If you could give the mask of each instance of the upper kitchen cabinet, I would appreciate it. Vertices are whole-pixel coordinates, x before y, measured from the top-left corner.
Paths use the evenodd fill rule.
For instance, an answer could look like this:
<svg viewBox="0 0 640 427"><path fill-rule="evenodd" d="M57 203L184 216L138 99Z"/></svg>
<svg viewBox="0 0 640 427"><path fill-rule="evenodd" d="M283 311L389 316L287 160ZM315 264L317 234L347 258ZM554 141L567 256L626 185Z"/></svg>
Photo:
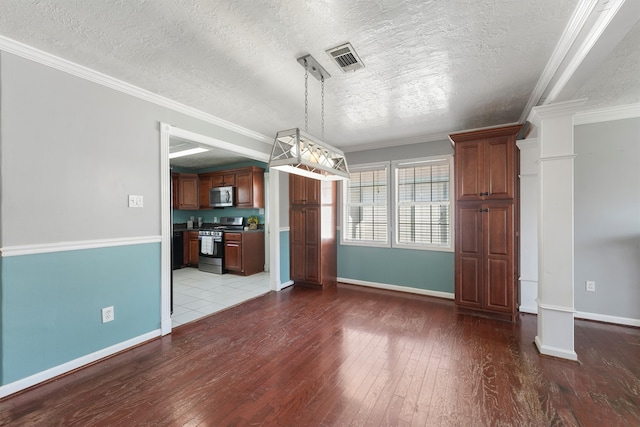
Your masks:
<svg viewBox="0 0 640 427"><path fill-rule="evenodd" d="M197 174L179 174L178 179L178 209L185 210L195 210L199 209L199 180Z"/></svg>
<svg viewBox="0 0 640 427"><path fill-rule="evenodd" d="M264 208L264 169L256 167L248 167L246 168L238 169L235 175L236 197L236 207L241 208Z"/></svg>
<svg viewBox="0 0 640 427"><path fill-rule="evenodd" d="M516 187L517 179L516 170L518 162L518 152L515 140L522 125L515 125L500 128L468 132L450 135L451 140L455 143L456 200L463 201L499 200L512 199L516 197Z"/></svg>
<svg viewBox="0 0 640 427"><path fill-rule="evenodd" d="M235 170L229 170L225 171L215 172L211 173L211 180L212 178L211 187L236 186L236 174Z"/></svg>
<svg viewBox="0 0 640 427"><path fill-rule="evenodd" d="M209 209L209 190L216 187L229 186L235 187L235 207L240 208L264 208L264 169L257 167L244 167L240 168L206 173L199 175L200 181L200 209Z"/></svg>
<svg viewBox="0 0 640 427"><path fill-rule="evenodd" d="M210 209L209 193L209 189L212 188L212 173L207 173L203 174L199 174L199 209Z"/></svg>

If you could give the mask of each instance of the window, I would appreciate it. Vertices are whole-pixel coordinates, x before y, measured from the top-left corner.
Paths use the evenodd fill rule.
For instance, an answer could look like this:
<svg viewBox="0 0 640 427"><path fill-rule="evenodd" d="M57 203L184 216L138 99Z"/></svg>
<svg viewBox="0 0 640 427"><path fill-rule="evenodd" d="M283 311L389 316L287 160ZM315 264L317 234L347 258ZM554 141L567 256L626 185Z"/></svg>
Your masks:
<svg viewBox="0 0 640 427"><path fill-rule="evenodd" d="M421 161L394 163L396 200L395 213L395 233L394 246L430 249L451 249L451 210L450 199L451 181L450 176L452 167L450 158L440 158Z"/></svg>
<svg viewBox="0 0 640 427"><path fill-rule="evenodd" d="M343 216L341 238L341 243L348 245L371 246L446 251L453 251L452 218L452 208L450 197L452 186L453 156L439 157L351 166L351 179L343 182Z"/></svg>
<svg viewBox="0 0 640 427"><path fill-rule="evenodd" d="M343 188L344 199L343 212L342 243L363 244L370 246L389 246L389 182L389 163L365 165L352 168L350 180L344 181Z"/></svg>

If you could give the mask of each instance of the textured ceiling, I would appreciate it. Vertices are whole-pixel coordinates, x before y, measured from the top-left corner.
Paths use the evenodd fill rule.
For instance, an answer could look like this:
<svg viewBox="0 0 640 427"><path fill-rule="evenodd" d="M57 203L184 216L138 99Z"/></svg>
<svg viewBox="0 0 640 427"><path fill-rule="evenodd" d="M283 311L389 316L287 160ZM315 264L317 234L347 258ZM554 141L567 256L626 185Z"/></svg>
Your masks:
<svg viewBox="0 0 640 427"><path fill-rule="evenodd" d="M451 0L447 1L393 0L372 2L367 0L252 1L101 0L65 1L1 0L0 34L169 98L270 137L278 130L304 126L304 71L295 59L310 52L333 76L325 82L326 141L344 149L387 143L418 142L456 131L518 121L579 0ZM324 51L349 40L367 67L351 73L342 73ZM320 107L319 82L310 78L310 133L320 135ZM609 70L603 69L602 76L590 81L585 95L598 92ZM613 67L625 67L626 50L622 49Z"/></svg>

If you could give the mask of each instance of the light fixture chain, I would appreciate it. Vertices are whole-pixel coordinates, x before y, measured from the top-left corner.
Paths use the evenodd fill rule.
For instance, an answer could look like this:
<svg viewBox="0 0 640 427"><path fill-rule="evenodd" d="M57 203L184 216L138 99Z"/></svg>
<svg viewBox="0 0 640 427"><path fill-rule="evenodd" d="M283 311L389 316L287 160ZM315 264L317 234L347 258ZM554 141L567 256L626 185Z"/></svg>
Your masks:
<svg viewBox="0 0 640 427"><path fill-rule="evenodd" d="M308 74L307 63L307 59L304 60L305 76L305 132L308 132Z"/></svg>
<svg viewBox="0 0 640 427"><path fill-rule="evenodd" d="M325 123L324 114L324 77L325 76L321 75L321 137L324 142L325 136L325 130L324 121Z"/></svg>

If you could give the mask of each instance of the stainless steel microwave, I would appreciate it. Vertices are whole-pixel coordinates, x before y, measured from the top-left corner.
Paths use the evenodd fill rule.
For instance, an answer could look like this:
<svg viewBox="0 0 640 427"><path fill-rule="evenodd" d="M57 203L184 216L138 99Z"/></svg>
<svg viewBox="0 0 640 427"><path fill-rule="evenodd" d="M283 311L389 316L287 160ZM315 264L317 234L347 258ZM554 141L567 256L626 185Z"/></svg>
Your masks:
<svg viewBox="0 0 640 427"><path fill-rule="evenodd" d="M223 187L210 188L210 194L209 201L210 207L230 207L234 206L234 187L230 186Z"/></svg>

